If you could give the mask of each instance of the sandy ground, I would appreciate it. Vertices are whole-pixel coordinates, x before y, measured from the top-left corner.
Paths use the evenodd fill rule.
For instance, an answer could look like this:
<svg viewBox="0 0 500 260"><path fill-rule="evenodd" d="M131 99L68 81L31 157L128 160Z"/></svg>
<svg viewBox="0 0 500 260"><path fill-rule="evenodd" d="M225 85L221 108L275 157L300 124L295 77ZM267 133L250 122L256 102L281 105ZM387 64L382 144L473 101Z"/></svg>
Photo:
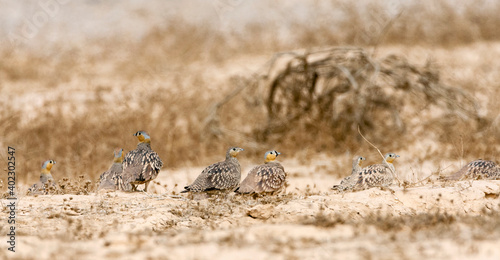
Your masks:
<svg viewBox="0 0 500 260"><path fill-rule="evenodd" d="M500 209L500 181L464 181L453 183L430 181L424 185L404 188L394 185L392 190L372 189L360 192L340 194L328 188L339 181L330 174L327 167L293 165L286 192L282 195L261 197L233 195L223 195L194 200L179 196L180 187L196 177L202 168L188 168L162 171L149 193L139 192L132 193L116 192L83 195L21 196L18 201L16 254L6 250L7 243L1 242L0 259L207 259L216 257L222 259L419 259L426 257L433 259L500 259L500 221L497 213ZM6 200L2 200L1 220L7 217ZM1 235L7 232L7 226L2 224Z"/></svg>

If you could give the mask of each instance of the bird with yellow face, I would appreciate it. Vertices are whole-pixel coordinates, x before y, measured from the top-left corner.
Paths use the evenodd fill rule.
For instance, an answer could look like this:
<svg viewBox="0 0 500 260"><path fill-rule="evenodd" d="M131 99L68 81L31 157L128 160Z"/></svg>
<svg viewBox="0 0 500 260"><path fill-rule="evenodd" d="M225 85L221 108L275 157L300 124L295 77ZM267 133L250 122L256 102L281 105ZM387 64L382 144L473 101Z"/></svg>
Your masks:
<svg viewBox="0 0 500 260"><path fill-rule="evenodd" d="M285 185L286 179L286 174L283 166L279 163L275 161L278 155L282 154L275 150L272 150L265 153L264 159L264 164L256 166L250 170L246 178L242 182L236 192L241 193L272 193L280 191Z"/></svg>
<svg viewBox="0 0 500 260"><path fill-rule="evenodd" d="M46 160L42 165L39 181L31 186L28 190L28 194L33 195L45 195L51 193L55 193L57 190L57 186L51 174L51 170L54 164L55 166L56 162L57 161L51 160Z"/></svg>
<svg viewBox="0 0 500 260"><path fill-rule="evenodd" d="M358 172L358 176L356 184L351 188L356 191L368 189L372 187L386 187L390 186L393 182L396 173L395 168L393 164L394 160L400 156L394 153L387 153L384 158L383 162L380 164L376 164L370 165L364 168Z"/></svg>
<svg viewBox="0 0 500 260"><path fill-rule="evenodd" d="M136 191L139 184L145 184L144 191L147 191L149 183L157 177L164 164L156 152L151 149L151 138L147 132L143 131L139 131L134 134L139 141L137 148L127 153L123 162L123 171L121 175L124 187L128 187L130 185L132 191Z"/></svg>

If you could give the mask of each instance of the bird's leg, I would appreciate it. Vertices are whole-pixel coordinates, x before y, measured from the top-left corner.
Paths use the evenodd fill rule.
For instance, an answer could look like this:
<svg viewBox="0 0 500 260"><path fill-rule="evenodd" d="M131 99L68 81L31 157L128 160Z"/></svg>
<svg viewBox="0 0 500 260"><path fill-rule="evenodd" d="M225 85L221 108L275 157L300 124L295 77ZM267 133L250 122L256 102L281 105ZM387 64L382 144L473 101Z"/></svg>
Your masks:
<svg viewBox="0 0 500 260"><path fill-rule="evenodd" d="M149 186L149 181L147 182L145 182L145 186L144 191L147 192L148 184Z"/></svg>

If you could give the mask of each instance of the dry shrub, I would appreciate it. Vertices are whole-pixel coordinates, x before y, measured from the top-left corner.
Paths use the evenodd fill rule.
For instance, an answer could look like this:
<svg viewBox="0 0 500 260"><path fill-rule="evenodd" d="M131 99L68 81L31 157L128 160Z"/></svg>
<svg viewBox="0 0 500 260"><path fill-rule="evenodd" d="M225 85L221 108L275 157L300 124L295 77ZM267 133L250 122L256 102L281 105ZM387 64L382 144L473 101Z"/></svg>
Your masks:
<svg viewBox="0 0 500 260"><path fill-rule="evenodd" d="M234 105L247 103L247 109L258 113L241 115L247 123L240 121L258 143L275 143L293 150L310 146L333 149L328 143L341 143L341 147L337 146L338 152L357 149L362 141L357 132L358 125L365 133L368 138L386 149L400 149L398 143L413 141L415 136L423 136L426 129L438 127L444 129L462 121L474 129L481 129L489 121L479 115L475 101L462 89L445 85L440 79L439 72L430 62L422 66L413 64L400 55L391 55L381 58L374 58L362 48L332 48L322 50L284 53L276 54L269 62L269 70L262 75L254 76L254 81L248 80L241 84L248 86L237 102L223 102L231 105L221 108L221 117L225 117L228 122L235 122L228 116L234 113ZM209 125L213 128L220 120L216 115Z"/></svg>

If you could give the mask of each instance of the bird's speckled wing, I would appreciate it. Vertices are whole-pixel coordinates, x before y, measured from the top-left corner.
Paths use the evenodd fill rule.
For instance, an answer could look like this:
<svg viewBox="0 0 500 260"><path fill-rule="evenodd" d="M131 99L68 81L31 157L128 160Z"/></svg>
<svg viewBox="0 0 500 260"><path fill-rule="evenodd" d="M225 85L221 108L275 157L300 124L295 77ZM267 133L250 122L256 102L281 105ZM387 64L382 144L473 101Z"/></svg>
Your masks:
<svg viewBox="0 0 500 260"><path fill-rule="evenodd" d="M99 190L105 189L114 190L119 189L119 181L117 181L122 179L122 177L123 167L122 163L113 163L109 170L100 175L100 181L98 189Z"/></svg>
<svg viewBox="0 0 500 260"><path fill-rule="evenodd" d="M136 149L129 152L125 157L123 163L123 171L122 176L125 183L134 182L143 183L152 180L156 178L160 170L163 166L163 164L157 153L149 149Z"/></svg>
<svg viewBox="0 0 500 260"><path fill-rule="evenodd" d="M236 188L238 185L241 177L240 166L237 161L229 160L231 161L224 161L213 164L204 169L194 182L190 185L185 187L186 190L195 192L199 192L217 189L218 190L227 190Z"/></svg>
<svg viewBox="0 0 500 260"><path fill-rule="evenodd" d="M108 170L100 175L99 180L99 185L98 190L104 190L102 189L110 190L114 190L115 188L115 184L111 172Z"/></svg>
<svg viewBox="0 0 500 260"><path fill-rule="evenodd" d="M124 169L121 175L122 177L122 181L126 184L133 182L145 182L146 180L145 175L141 172L143 172L144 166L142 165L131 165Z"/></svg>
<svg viewBox="0 0 500 260"><path fill-rule="evenodd" d="M485 160L476 160L469 163L463 167L458 171L446 179L451 180L457 180L469 178L474 179L482 178L487 179L495 179L500 178L500 169L494 162Z"/></svg>
<svg viewBox="0 0 500 260"><path fill-rule="evenodd" d="M281 164L277 163L269 163L254 167L248 174L246 178L242 182L238 190L239 193L253 193L270 192L274 192L279 190L283 187L285 183L286 175L285 171Z"/></svg>
<svg viewBox="0 0 500 260"><path fill-rule="evenodd" d="M350 183L354 181L351 181L355 179L351 177L354 177L350 175L341 180L340 185L345 185Z"/></svg>
<svg viewBox="0 0 500 260"><path fill-rule="evenodd" d="M359 177L360 176L356 173L357 174L352 174L342 179L339 185L335 185L331 188L339 191L343 191L352 189L358 181Z"/></svg>
<svg viewBox="0 0 500 260"><path fill-rule="evenodd" d="M388 166L381 164L374 164L376 165L371 165L364 168L358 173L358 178L356 183L353 188L355 190L362 190L367 189L373 187L377 187L388 186L392 184L394 178L392 175L391 170Z"/></svg>
<svg viewBox="0 0 500 260"><path fill-rule="evenodd" d="M207 173L207 179L209 183L213 185L214 188L219 190L234 189L238 186L241 178L241 171L239 163L232 161L224 161L216 170L215 168L211 171Z"/></svg>

